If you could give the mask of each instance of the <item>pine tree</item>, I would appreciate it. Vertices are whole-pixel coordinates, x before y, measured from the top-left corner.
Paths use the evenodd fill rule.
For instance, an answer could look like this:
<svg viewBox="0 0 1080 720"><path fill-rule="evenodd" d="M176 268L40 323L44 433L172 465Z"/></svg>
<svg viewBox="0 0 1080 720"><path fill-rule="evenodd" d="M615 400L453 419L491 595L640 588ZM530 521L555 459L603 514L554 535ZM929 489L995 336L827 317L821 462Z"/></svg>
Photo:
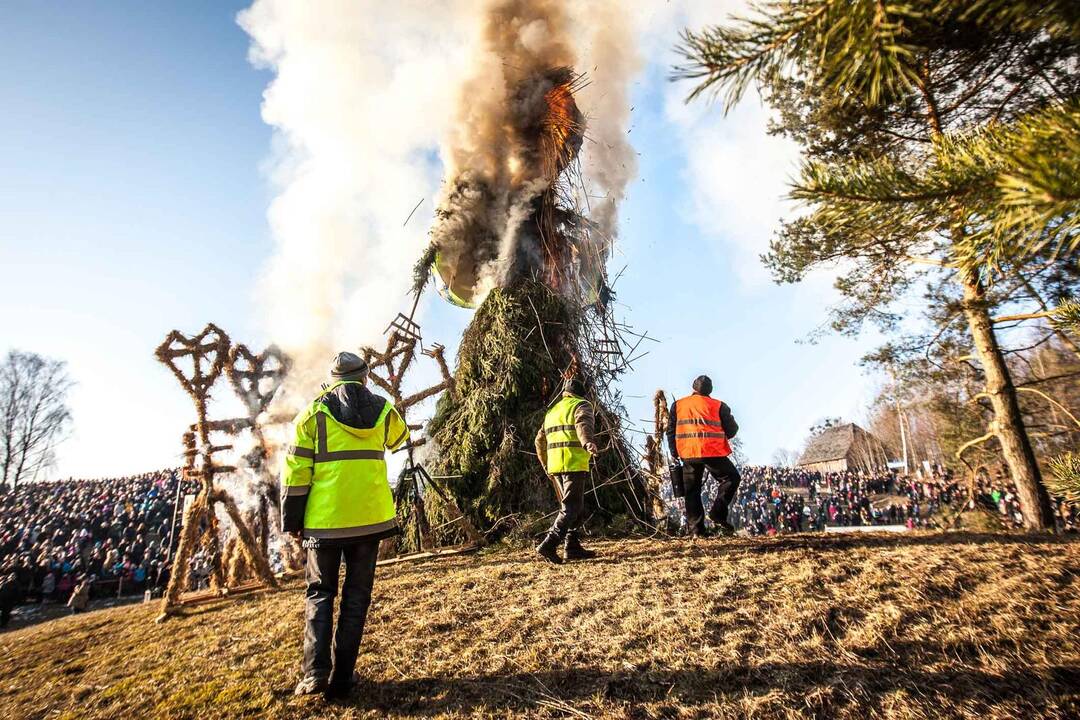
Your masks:
<svg viewBox="0 0 1080 720"><path fill-rule="evenodd" d="M834 324L843 329L873 317L888 324L898 320L889 307L928 268L951 281L983 378L983 394L994 412L987 437L996 437L1017 489L1027 527L1053 527L1052 511L991 313L992 297L1008 278L1038 262L1076 263L1080 193L1080 7L1073 1L988 0L882 3L869 0L778 0L759 6L754 16L685 35L681 50L687 62L676 69L676 77L698 81L690 97L720 96L729 109L754 81L782 116L777 128L803 144L805 163L791 196L809 205L810 213L783 226L766 259L780 280L797 281L811 269L840 260L847 264L837 286L848 302Z"/></svg>
<svg viewBox="0 0 1080 720"><path fill-rule="evenodd" d="M1080 452L1069 451L1051 460L1049 464L1051 474L1047 481L1048 489L1055 495L1071 503L1080 504ZM1080 331L1080 301L1070 300L1059 305L1052 313L1052 322L1060 327L1075 331Z"/></svg>

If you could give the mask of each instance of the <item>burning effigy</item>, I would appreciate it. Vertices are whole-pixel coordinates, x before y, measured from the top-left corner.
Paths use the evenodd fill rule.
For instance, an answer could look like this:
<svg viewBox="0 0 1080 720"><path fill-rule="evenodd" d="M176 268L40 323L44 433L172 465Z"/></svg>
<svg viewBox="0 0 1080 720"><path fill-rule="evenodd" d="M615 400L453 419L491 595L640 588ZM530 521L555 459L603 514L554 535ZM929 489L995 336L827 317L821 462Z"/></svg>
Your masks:
<svg viewBox="0 0 1080 720"><path fill-rule="evenodd" d="M586 120L577 103L575 94L589 84L588 78L572 69L578 57L572 45L570 23L563 2L552 0L499 0L488 5L476 73L462 88L458 117L444 148L447 182L437 212L426 259L438 273L440 293L453 304L476 308L494 288L509 286L523 278L535 279L554 289L591 300L599 293L610 240L602 229L590 223L578 205L585 192L575 166L585 138Z"/></svg>
<svg viewBox="0 0 1080 720"><path fill-rule="evenodd" d="M495 0L485 14L482 53L475 74L461 89L460 116L444 149L446 180L431 232L431 244L417 266L416 293L434 276L444 298L457 305L477 310L457 352L456 393L442 397L429 429L434 445L431 463L437 475L447 478L459 505L487 528L552 507L551 488L531 450L533 437L550 402L559 395L564 380L577 375L589 390L603 442L589 495L594 511L648 519L649 508L636 457L623 437L620 404L613 380L626 368L628 352L610 308L612 296L605 271L612 241L607 229L591 219L578 156L587 137L587 121L575 97L590 81L573 69L576 59L564 3L555 1Z"/></svg>
<svg viewBox="0 0 1080 720"><path fill-rule="evenodd" d="M620 0L485 0L456 3L385 3L375 12L359 3L277 3L259 0L239 20L252 39L252 61L277 71L264 96L263 115L275 128L282 152L273 174L280 187L268 213L277 248L265 274L263 299L269 335L294 361L271 414L287 415L307 403L323 378L326 359L343 347L378 347L396 331L425 349L416 322L424 289L433 284L447 301L475 312L453 356L453 389L442 393L415 458L435 483L406 484L398 501L417 508L405 525L406 551L467 540L469 526L491 539L523 519L553 510L552 490L533 452L533 438L547 406L569 374L585 380L595 407L604 452L597 457L589 500L601 512L647 516L637 468L640 459L625 441L617 379L633 360L643 339L614 319L615 295L605 271L618 233L618 209L635 174L635 153L628 141L631 81L640 66L632 14ZM435 192L435 210L426 239L415 217ZM407 316L398 305L411 284L415 296ZM382 325L396 311L400 327Z"/></svg>
<svg viewBox="0 0 1080 720"><path fill-rule="evenodd" d="M585 122L572 93L586 80L568 67L541 69L529 78L512 78L516 85L507 101L515 108L514 122L503 127L505 135L498 143L507 149L501 160L482 167L465 167L453 178L438 210L430 254L439 277L441 294L453 303L466 307L476 307L492 289L509 285L519 277L538 277L551 287L562 287L580 252L576 242L586 243L592 238L582 231L584 220L565 199L564 174L577 157L584 137Z"/></svg>

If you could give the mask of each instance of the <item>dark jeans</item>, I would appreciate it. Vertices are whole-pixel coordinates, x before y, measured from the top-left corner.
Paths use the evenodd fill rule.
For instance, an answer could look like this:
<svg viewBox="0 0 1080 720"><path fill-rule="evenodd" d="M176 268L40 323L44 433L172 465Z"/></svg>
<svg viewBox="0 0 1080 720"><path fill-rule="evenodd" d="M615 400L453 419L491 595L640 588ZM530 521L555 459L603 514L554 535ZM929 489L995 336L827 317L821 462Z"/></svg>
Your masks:
<svg viewBox="0 0 1080 720"><path fill-rule="evenodd" d="M567 533L577 531L580 527L584 518L584 489L589 476L588 472L557 473L553 476L560 486L562 499L560 512L552 526L550 532L556 534L560 539L565 538Z"/></svg>
<svg viewBox="0 0 1080 720"><path fill-rule="evenodd" d="M720 458L707 458L685 461L686 469L684 473L687 532L691 534L704 534L706 529L704 519L704 509L702 501L702 495L704 471L708 469L718 482L718 488L715 500L709 512L709 518L716 523L727 523L728 509L737 489L740 479L739 473L732 461L727 457Z"/></svg>
<svg viewBox="0 0 1080 720"><path fill-rule="evenodd" d="M357 542L341 543L307 550L307 581L303 668L304 676L330 680L333 686L348 686L352 678L372 594L379 544L378 540L362 540ZM345 572L336 635L333 621L334 601L338 591L339 570L344 562Z"/></svg>

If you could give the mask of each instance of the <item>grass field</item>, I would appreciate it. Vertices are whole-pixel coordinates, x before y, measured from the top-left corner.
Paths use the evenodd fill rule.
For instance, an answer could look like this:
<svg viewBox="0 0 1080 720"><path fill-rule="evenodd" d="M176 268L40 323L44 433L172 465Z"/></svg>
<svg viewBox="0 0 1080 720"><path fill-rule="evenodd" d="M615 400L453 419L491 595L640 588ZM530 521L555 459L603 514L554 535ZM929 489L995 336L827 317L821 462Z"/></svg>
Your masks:
<svg viewBox="0 0 1080 720"><path fill-rule="evenodd" d="M281 592L256 594L196 608L160 627L152 624L157 605L114 608L0 634L0 713L2 718L84 718L353 717L840 718L1077 718L1080 709L1080 543L1043 536L952 533L845 537L813 535L704 541L644 540L596 543L602 558L555 568L535 561L527 550L506 550L381 569L358 668L367 680L344 705L291 696L300 657L302 595L298 583Z"/></svg>

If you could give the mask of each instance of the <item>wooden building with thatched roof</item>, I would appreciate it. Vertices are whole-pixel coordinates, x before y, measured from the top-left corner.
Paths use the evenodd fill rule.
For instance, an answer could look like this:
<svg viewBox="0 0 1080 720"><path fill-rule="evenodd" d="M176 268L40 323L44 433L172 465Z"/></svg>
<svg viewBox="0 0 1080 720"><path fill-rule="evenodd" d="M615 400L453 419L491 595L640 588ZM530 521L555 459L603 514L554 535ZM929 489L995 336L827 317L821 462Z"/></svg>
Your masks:
<svg viewBox="0 0 1080 720"><path fill-rule="evenodd" d="M797 463L797 467L819 472L868 471L883 471L887 469L888 457L883 444L874 436L853 423L849 423L828 428L811 438Z"/></svg>

